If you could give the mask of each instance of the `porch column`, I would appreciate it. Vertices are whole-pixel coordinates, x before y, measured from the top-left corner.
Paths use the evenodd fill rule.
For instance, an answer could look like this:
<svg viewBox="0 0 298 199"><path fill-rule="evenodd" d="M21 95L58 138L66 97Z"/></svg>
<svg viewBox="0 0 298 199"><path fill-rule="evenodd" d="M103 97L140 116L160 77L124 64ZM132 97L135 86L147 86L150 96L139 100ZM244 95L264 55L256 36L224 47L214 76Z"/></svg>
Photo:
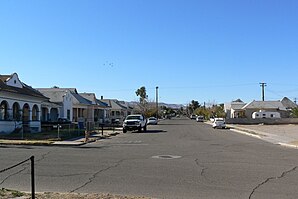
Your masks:
<svg viewBox="0 0 298 199"><path fill-rule="evenodd" d="M7 110L8 118L6 119L11 120L13 119L13 109L9 107L8 108Z"/></svg>

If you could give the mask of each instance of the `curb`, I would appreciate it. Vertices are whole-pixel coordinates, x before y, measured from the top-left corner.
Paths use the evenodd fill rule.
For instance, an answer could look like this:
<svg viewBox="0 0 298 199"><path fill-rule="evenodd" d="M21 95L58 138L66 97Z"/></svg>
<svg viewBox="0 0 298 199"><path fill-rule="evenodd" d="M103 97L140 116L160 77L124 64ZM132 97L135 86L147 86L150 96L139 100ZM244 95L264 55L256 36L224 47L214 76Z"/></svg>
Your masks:
<svg viewBox="0 0 298 199"><path fill-rule="evenodd" d="M53 145L54 142L30 142L23 141L17 142L12 142L9 140L6 141L8 142L0 142L0 145L21 145L36 146L49 146Z"/></svg>
<svg viewBox="0 0 298 199"><path fill-rule="evenodd" d="M254 137L260 139L262 138L260 135L256 133L257 134L250 133L243 130L242 129L230 128L231 131L235 132L249 136Z"/></svg>
<svg viewBox="0 0 298 199"><path fill-rule="evenodd" d="M50 145L48 146L59 146L63 147L70 146L81 146L86 144L90 142L78 142L74 143L76 142L71 143L67 143L67 141L61 141L61 143L59 143L57 142Z"/></svg>
<svg viewBox="0 0 298 199"><path fill-rule="evenodd" d="M278 144L285 147L293 148L298 149L298 146L296 145L295 145L284 143L279 142Z"/></svg>
<svg viewBox="0 0 298 199"><path fill-rule="evenodd" d="M2 140L0 141L0 145L13 145L18 146L16 145L25 146L59 146L63 147L70 146L68 147L75 146L80 146L100 140L108 138L112 136L115 136L121 133L117 132L114 132L107 135L100 136L91 138L90 139L88 142L81 141L77 141L80 139L75 140L71 141L72 140L66 141L68 140L62 141L55 141L41 142L35 141L37 142L31 141L26 141L22 140L18 141L14 140L15 141L9 140ZM79 138L82 139L84 140L84 138Z"/></svg>

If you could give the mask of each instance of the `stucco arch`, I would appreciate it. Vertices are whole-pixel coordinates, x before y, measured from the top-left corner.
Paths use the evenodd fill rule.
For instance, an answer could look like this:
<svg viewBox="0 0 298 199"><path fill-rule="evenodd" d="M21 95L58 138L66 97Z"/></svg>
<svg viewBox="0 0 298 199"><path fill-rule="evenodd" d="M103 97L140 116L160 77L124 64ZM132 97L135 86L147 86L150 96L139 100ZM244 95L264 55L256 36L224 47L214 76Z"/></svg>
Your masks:
<svg viewBox="0 0 298 199"><path fill-rule="evenodd" d="M12 106L12 116L13 120L18 121L22 120L21 119L21 117L22 113L21 115L22 109L21 111L20 104L18 102L14 102Z"/></svg>
<svg viewBox="0 0 298 199"><path fill-rule="evenodd" d="M39 117L40 114L38 113L40 113L39 108L36 104L34 106L33 104L32 111L32 121L39 121L40 120Z"/></svg>
<svg viewBox="0 0 298 199"><path fill-rule="evenodd" d="M30 106L28 103L25 103L23 106L23 113L22 118L23 122L29 122L31 120L30 111L31 111Z"/></svg>
<svg viewBox="0 0 298 199"><path fill-rule="evenodd" d="M7 101L6 100L2 100L0 104L0 120L8 120L9 118L9 114L8 109L9 111L9 105Z"/></svg>

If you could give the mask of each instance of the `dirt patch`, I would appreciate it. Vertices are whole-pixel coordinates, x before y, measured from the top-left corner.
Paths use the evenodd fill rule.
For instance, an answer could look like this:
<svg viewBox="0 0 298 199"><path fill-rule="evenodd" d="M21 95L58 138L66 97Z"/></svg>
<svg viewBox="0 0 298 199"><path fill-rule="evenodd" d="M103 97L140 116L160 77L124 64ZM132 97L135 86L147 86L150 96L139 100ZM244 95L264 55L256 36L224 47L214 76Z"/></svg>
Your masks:
<svg viewBox="0 0 298 199"><path fill-rule="evenodd" d="M46 192L44 193L36 193L35 196L36 199L151 199L148 197L138 196L118 195L106 193L94 193L90 194L78 193L60 193ZM15 199L13 198L20 199L31 199L31 195L30 193L26 193L2 188L1 190L0 188L0 198L3 199Z"/></svg>
<svg viewBox="0 0 298 199"><path fill-rule="evenodd" d="M298 141L293 141L289 143L289 144L298 146Z"/></svg>

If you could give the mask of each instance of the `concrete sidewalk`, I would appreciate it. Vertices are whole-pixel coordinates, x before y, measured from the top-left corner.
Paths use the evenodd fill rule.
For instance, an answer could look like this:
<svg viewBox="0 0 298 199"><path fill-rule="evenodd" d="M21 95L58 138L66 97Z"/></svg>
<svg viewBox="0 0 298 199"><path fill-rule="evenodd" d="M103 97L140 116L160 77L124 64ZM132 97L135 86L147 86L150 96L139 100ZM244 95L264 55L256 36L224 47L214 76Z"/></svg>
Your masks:
<svg viewBox="0 0 298 199"><path fill-rule="evenodd" d="M248 135L271 143L294 148L298 148L298 125L294 125L290 124L288 125L227 125L232 131Z"/></svg>

